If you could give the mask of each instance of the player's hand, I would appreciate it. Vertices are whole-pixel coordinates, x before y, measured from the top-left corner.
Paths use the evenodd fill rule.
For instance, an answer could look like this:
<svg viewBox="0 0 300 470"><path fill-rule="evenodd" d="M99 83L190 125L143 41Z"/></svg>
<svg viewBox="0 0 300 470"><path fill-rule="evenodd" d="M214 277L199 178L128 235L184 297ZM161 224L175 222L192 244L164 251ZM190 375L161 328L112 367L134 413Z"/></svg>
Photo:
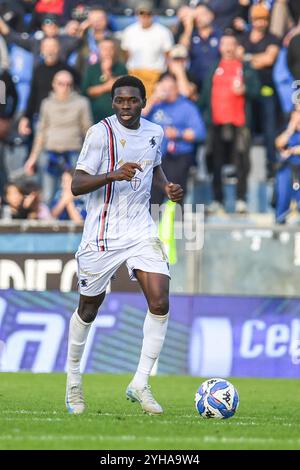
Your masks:
<svg viewBox="0 0 300 470"><path fill-rule="evenodd" d="M179 202L183 197L183 190L179 184L169 183L168 183L165 188L166 194L169 199L174 202Z"/></svg>
<svg viewBox="0 0 300 470"><path fill-rule="evenodd" d="M143 171L142 167L139 164L131 162L127 162L123 165L117 170L109 174L110 178L114 181L131 181L131 179L135 176L136 170Z"/></svg>

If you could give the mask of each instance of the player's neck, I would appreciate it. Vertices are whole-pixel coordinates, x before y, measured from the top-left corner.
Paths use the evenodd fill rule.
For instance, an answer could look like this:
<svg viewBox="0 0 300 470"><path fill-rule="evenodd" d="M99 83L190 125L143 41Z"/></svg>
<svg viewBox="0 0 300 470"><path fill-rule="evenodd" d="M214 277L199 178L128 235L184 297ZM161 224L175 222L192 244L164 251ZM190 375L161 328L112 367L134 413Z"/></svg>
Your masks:
<svg viewBox="0 0 300 470"><path fill-rule="evenodd" d="M126 129L134 131L134 130L138 130L140 127L141 126L140 119L139 119L131 124L127 124L123 122L122 122L118 119L119 124Z"/></svg>

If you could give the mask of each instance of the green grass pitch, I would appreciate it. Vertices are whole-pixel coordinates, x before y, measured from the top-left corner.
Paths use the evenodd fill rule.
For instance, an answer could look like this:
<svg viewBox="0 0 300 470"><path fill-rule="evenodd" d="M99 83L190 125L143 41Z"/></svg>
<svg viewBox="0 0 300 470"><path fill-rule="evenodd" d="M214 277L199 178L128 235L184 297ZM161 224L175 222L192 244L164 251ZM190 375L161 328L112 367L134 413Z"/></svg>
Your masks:
<svg viewBox="0 0 300 470"><path fill-rule="evenodd" d="M165 410L164 415L155 417L143 414L139 404L126 401L124 392L131 376L127 375L85 375L84 380L85 395L88 406L86 413L80 416L67 415L64 405L65 379L64 374L36 374L22 373L14 374L0 373L0 449L144 449L184 450L219 449L300 449L300 397L298 380L242 379L231 379L240 394L240 406L235 416L227 420L206 420L198 416L194 406L194 394L203 379L192 377L163 376L151 377L151 383L155 395Z"/></svg>

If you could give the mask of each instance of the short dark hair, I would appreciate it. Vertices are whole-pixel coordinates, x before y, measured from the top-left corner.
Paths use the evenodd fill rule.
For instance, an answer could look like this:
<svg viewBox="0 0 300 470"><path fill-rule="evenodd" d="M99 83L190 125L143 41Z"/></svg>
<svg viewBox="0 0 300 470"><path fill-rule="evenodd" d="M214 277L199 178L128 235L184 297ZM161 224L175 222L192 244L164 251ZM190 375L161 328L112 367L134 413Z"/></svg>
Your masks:
<svg viewBox="0 0 300 470"><path fill-rule="evenodd" d="M146 90L144 85L142 81L136 77L134 76L129 75L125 75L123 76L122 76L114 82L114 83L111 90L111 95L112 99L114 98L114 94L116 89L122 87L126 87L124 86L138 88L140 92L141 98L144 100L146 97Z"/></svg>
<svg viewBox="0 0 300 470"><path fill-rule="evenodd" d="M223 33L222 37L234 37L232 38L237 39L236 35L233 29L230 28L226 28Z"/></svg>

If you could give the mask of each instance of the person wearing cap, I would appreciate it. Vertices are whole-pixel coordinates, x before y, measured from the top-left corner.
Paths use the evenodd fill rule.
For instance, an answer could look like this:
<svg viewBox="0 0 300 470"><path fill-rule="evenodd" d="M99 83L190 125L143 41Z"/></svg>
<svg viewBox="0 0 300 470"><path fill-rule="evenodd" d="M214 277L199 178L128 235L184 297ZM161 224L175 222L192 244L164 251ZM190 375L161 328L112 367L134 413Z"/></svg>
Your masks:
<svg viewBox="0 0 300 470"><path fill-rule="evenodd" d="M190 65L189 70L195 79L197 84L198 89L201 93L201 88L204 81L211 68L219 58L219 45L222 32L214 27L214 13L208 5L201 2L194 10L191 10L190 16L187 15L184 22L184 30L179 39L179 43L183 45L189 49Z"/></svg>
<svg viewBox="0 0 300 470"><path fill-rule="evenodd" d="M8 44L14 44L32 53L34 57L34 65L37 66L41 61L41 41L45 38L57 38L60 44L60 59L63 61L67 60L71 53L80 46L81 40L79 37L70 36L65 34L60 34L59 29L59 24L57 15L51 14L47 14L42 18L41 28L42 34L37 34L30 36L26 33L18 33L8 26L2 18L0 18L0 32L5 38Z"/></svg>
<svg viewBox="0 0 300 470"><path fill-rule="evenodd" d="M251 31L243 35L240 39L241 48L240 53L246 61L250 62L253 68L257 70L261 83L261 88L259 100L253 100L254 109L258 111L259 122L263 133L267 156L267 164L268 176L273 176L273 167L276 159L274 142L276 134L276 117L277 101L273 79L273 68L280 49L280 40L268 31L270 20L270 10L263 4L256 4L250 8Z"/></svg>
<svg viewBox="0 0 300 470"><path fill-rule="evenodd" d="M138 21L128 27L123 31L121 43L121 48L125 51L128 69L130 74L135 76L142 80L146 88L147 96L150 97L153 92L154 86L160 76L166 69L167 65L166 61L168 53L173 45L173 37L169 29L153 20L153 6L151 2L147 1L142 1L138 4L137 11Z"/></svg>
<svg viewBox="0 0 300 470"><path fill-rule="evenodd" d="M197 92L196 81L193 77L191 73L187 70L188 60L188 52L185 46L181 44L176 44L171 50L168 57L168 71L176 77L178 87L180 95L184 96L193 100L196 101L197 97Z"/></svg>

